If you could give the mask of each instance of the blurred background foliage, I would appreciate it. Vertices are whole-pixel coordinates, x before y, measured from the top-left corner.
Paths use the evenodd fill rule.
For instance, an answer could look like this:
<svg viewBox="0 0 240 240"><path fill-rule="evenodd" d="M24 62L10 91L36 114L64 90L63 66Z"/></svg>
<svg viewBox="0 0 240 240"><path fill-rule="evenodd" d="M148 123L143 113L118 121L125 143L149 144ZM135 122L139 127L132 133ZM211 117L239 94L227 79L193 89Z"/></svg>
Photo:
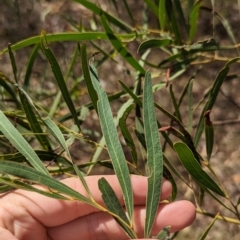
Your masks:
<svg viewBox="0 0 240 240"><path fill-rule="evenodd" d="M154 4L158 6L159 1L138 1L100 0L95 2L100 8L123 22L115 24L107 19L114 33L119 34L125 34L126 38L120 37L122 44L141 65L145 69L151 69L155 93L155 100L160 106L176 116L194 139L197 127L208 92L218 74L228 61L239 56L240 34L238 30L240 19L240 9L238 0L223 1L205 0L196 2L184 0L180 1L170 1L173 5L175 15L169 20L165 22L151 6ZM0 0L0 50L5 49L9 43L14 44L24 39L40 34L43 29L49 34L67 32L102 32L106 31L98 15L85 7L77 1L50 1ZM217 99L210 113L210 117L214 130L214 143L211 155L211 164L216 174L228 193L230 198L234 203L238 202L240 191L240 146L240 129L239 60L231 65L230 70L217 95ZM78 116L84 136L79 139L70 139L68 143L72 157L80 164L87 164L96 157L103 162L109 159L107 152L96 146L101 143L102 134L96 113L88 108L90 101L86 84L83 80L83 74L76 41L64 41L60 39L49 44L60 66L75 107L80 115ZM37 51L30 78L26 79L26 73L29 57L33 50L33 46L27 46L14 52L17 69L18 84L26 89L31 98L43 114L47 114L60 122L68 129L77 132L65 102L61 97L49 64L43 52ZM132 89L140 79L135 67L127 62L126 56L121 57L121 48L116 50L111 42L106 39L86 41L89 57L98 50L102 53L95 56L95 61L101 82L108 95L112 97L111 105L114 116L118 114L121 107L128 99L119 80ZM16 125L20 132L26 135L33 148L39 151L43 150L37 139L25 125L27 121L23 112L20 108L16 108L16 102L13 97L5 93L5 88L1 86L1 98L0 107ZM206 239L239 239L239 225L217 220ZM176 239L198 239L211 222L212 218L199 213L194 224L179 233ZM214 215L219 212L224 216L237 218L206 193L201 207ZM182 166L172 148L162 139L165 156L184 178L188 178L187 172ZM175 176L178 189L177 199L187 199L195 201L192 191ZM14 80L12 68L8 54L1 54L0 69L9 79ZM162 127L180 127L162 112L157 111L158 119ZM208 159L206 141L203 133L196 148L200 156L204 159ZM7 153L15 154L16 150L3 138L0 142L1 158ZM130 132L134 135L136 116L140 117L138 108L129 115L127 122ZM107 164L101 164L91 169L91 174L107 174L112 173L111 168L106 168ZM131 159L131 155L122 136L120 137L127 159ZM174 99L180 100L184 89L186 93L179 108L174 107ZM61 152L51 137L49 141L57 154ZM186 84L192 82L192 90L187 93ZM172 143L178 140L176 134L170 134ZM192 17L189 22L183 22L192 11ZM178 2L180 2L184 17L179 10ZM162 128L162 132L169 133L166 128ZM138 169L144 169L141 163ZM23 121L18 123L15 118ZM165 42L157 41L163 38ZM227 200L220 200L227 204ZM192 10L195 6L195 15ZM147 41L154 38L153 42ZM88 166L84 171L89 171ZM176 21L174 26L174 16ZM199 102L204 103L199 106Z"/></svg>

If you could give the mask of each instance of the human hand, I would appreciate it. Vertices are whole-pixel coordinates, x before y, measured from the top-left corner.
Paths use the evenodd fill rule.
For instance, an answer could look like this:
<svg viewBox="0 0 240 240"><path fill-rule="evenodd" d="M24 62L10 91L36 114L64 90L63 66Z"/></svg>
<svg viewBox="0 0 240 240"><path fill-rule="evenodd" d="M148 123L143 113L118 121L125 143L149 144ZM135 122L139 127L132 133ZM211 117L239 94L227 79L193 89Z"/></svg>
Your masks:
<svg viewBox="0 0 240 240"><path fill-rule="evenodd" d="M111 216L82 202L76 201L65 201L49 198L39 194L22 190L15 190L15 191L1 195L0 204L0 232L1 240L76 240L111 239L118 240L128 239L126 235L120 227ZM152 232L155 236L163 227L171 225L171 232L178 231L192 223L195 218L195 208L189 201L178 201L170 204L160 204L155 223ZM147 178L133 175L131 177L134 199L134 229L139 237L143 237L144 222L145 216L145 206L147 187ZM98 180L103 176L90 176L85 178L92 194L95 200L102 205L104 205L101 197L101 193L98 188ZM69 178L62 181L65 184L86 196L87 194L78 178ZM123 199L120 186L115 175L104 176L111 185L123 205ZM167 181L163 181L161 199L166 199L171 193L171 184Z"/></svg>

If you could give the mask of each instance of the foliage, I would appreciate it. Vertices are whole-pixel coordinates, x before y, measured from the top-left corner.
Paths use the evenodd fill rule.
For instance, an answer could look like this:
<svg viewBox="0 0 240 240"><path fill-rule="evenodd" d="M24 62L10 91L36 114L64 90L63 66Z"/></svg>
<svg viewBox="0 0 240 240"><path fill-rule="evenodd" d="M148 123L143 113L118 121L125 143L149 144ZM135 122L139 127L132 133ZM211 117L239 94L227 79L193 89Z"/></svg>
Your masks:
<svg viewBox="0 0 240 240"><path fill-rule="evenodd" d="M2 50L2 54L9 54L13 71L13 77L9 77L1 70L0 75L0 83L2 91L2 99L0 115L1 146L0 179L2 193L16 187L38 192L47 196L60 199L73 199L85 202L112 215L131 239L137 237L133 227L133 199L129 173L148 176L148 190L146 205L145 237L151 237L151 231L159 203L161 181L162 177L169 179L174 187L170 201L174 201L177 195L179 185L183 184L191 190L196 205L197 212L213 218L212 222L201 234L200 239L205 239L217 220L223 220L240 225L238 207L240 201L234 202L215 171L211 161L214 145L214 128L210 115L224 82L238 77L239 75L230 73L231 66L239 63L239 56L219 57L218 53L227 54L226 49L237 49L235 36L228 23L218 12L214 12L214 0L212 6L204 6L203 1L155 0L144 0L142 12L143 22L138 26L128 1L124 1L124 6L132 25L105 11L101 7L87 0L74 0L89 10L97 17L90 20L100 28L97 32L70 21L76 32L70 32L47 34L43 31L39 36L34 36L13 44ZM31 73L38 54L43 54L48 62L55 80L54 85L61 91L51 99L51 104L47 105L30 96ZM84 179L84 175L90 175L99 165L113 169L118 178L124 197L127 215L122 208L110 184L103 178L99 180L99 187L106 207L100 206L93 198ZM120 92L109 95L103 90L96 66L101 66L107 59L112 59L116 65L121 65L118 56L127 64L127 73L135 82L129 87L125 81L119 81L122 88ZM210 38L199 39L198 26L199 16L204 13L220 20L234 46L220 45L214 35ZM200 68L205 69L214 60L224 61L224 65L213 81L209 81L207 89L201 100L195 101L193 87ZM68 79L77 61L77 55L81 55L82 71L81 81L85 81L90 101L86 105L75 99L77 80L71 88ZM72 41L77 43L65 77L61 65L54 55L50 45L60 41ZM93 145L95 149L93 155L87 163L80 164L72 158L71 144L78 141ZM67 187L54 178L56 174L61 175L77 175L89 194L87 198ZM87 116L95 113L99 117L102 137L98 142L88 137L85 124L88 120ZM29 46L33 49L26 66L25 79L19 79L15 55L19 49L24 49ZM201 207L207 194L220 208L224 209L236 217L230 218L217 213L211 214L211 205L206 212ZM170 105L169 109L153 99L158 93L162 93L165 89L169 89ZM127 99L118 111L116 119L113 115L110 104L123 98ZM170 150L172 155L178 157L185 170L181 172L168 156ZM120 141L118 126L132 159L128 159ZM157 235L157 239L166 239L171 226L167 226ZM41 191L30 184L33 183L42 184L57 191ZM174 85L180 77L186 79L179 95L179 89L174 89ZM95 50L88 62L86 42L90 42ZM128 46L133 43L138 45L138 55L132 52ZM103 160L98 156L107 149L110 160ZM205 139L206 153L199 152L199 144ZM157 29L151 29L150 15L155 17ZM135 117L134 134L128 123L133 115ZM188 117L184 116L182 108L183 103L187 101ZM100 40L109 45L108 52L101 47ZM164 125L161 117L170 123ZM118 11L118 5L111 1ZM152 75L146 68L151 68ZM160 142L159 131L162 136ZM175 233L171 238L175 238Z"/></svg>

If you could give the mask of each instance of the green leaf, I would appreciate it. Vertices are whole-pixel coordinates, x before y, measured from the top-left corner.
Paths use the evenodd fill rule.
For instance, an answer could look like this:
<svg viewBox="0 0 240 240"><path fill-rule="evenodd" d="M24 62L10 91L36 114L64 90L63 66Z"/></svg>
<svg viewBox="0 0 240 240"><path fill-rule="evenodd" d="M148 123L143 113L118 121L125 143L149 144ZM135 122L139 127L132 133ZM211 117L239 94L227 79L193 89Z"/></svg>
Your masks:
<svg viewBox="0 0 240 240"><path fill-rule="evenodd" d="M42 147L46 150L51 150L51 146L46 135L45 135L43 131L36 115L37 113L34 112L32 108L33 103L29 96L28 95L23 89L18 87L18 90L22 106L24 110L28 121L30 125L32 130ZM34 107L33 105L34 109L37 109Z"/></svg>
<svg viewBox="0 0 240 240"><path fill-rule="evenodd" d="M101 15L101 21L103 26L110 41L113 46L116 50L124 59L127 62L137 71L141 74L144 75L145 73L145 71L139 63L123 45L116 35L113 32L106 20L104 15Z"/></svg>
<svg viewBox="0 0 240 240"><path fill-rule="evenodd" d="M174 201L176 199L177 193L177 186L175 181L171 173L165 165L163 165L163 175L164 179L169 180L171 182L172 188L171 201ZM165 157L164 159L164 164L166 164L167 165L165 161Z"/></svg>
<svg viewBox="0 0 240 240"><path fill-rule="evenodd" d="M8 50L11 62L11 64L14 75L15 82L18 83L17 68L14 55L12 51L11 44L8 44Z"/></svg>
<svg viewBox="0 0 240 240"><path fill-rule="evenodd" d="M132 109L133 109L134 105L130 105L126 110L123 115L119 120L119 126L120 128L124 138L127 145L131 150L131 153L134 164L137 166L138 159L136 150L135 146L134 141L127 127L126 122L128 116Z"/></svg>
<svg viewBox="0 0 240 240"><path fill-rule="evenodd" d="M23 86L23 88L27 88L29 85L30 78L32 71L33 66L36 58L37 57L40 46L39 42L38 44L35 45L32 51L27 64L27 69L25 75Z"/></svg>
<svg viewBox="0 0 240 240"><path fill-rule="evenodd" d="M146 72L145 80L144 84L143 103L144 127L145 136L146 140L147 152L147 167L150 168L150 175L148 178L148 189L146 205L146 217L145 224L144 237L147 238L150 236L151 232L158 208L160 199L161 187L162 178L163 172L163 160L160 140L158 130L158 126L155 113L154 101L153 96L152 89L151 76L150 72Z"/></svg>
<svg viewBox="0 0 240 240"><path fill-rule="evenodd" d="M150 9L151 9L155 16L158 17L158 7L154 4L152 0L144 0L144 1L147 5L149 8Z"/></svg>
<svg viewBox="0 0 240 240"><path fill-rule="evenodd" d="M98 97L96 92L93 86L90 75L88 61L87 59L86 44L83 44L81 47L81 53L82 67L85 83L86 81L87 90L88 88L88 93L90 97L95 110L96 110L97 113L97 105Z"/></svg>
<svg viewBox="0 0 240 240"><path fill-rule="evenodd" d="M178 105L176 100L175 95L172 88L172 84L171 83L169 88L170 92L171 100L172 101L174 108L175 111L174 114L179 121L182 122L181 113L180 113Z"/></svg>
<svg viewBox="0 0 240 240"><path fill-rule="evenodd" d="M143 52L151 48L160 48L162 47L171 45L172 41L173 40L167 39L152 39L144 41L139 45L138 52Z"/></svg>
<svg viewBox="0 0 240 240"><path fill-rule="evenodd" d="M136 238L135 233L134 235L133 231L130 226L130 223L125 213L123 208L120 203L114 191L110 185L106 180L105 178L101 178L98 182L99 190L100 190L102 194L102 198L108 210L117 215L123 221L119 221L119 219L115 217L114 218L120 225L127 234L132 239Z"/></svg>
<svg viewBox="0 0 240 240"><path fill-rule="evenodd" d="M49 175L48 171L47 170L44 166L39 158L35 152L32 148L28 143L16 129L4 114L0 109L0 130L4 135L20 153L25 156L29 163L38 171L44 174Z"/></svg>
<svg viewBox="0 0 240 240"><path fill-rule="evenodd" d="M49 43L51 42L66 41L73 41L77 42L81 41L102 40L107 40L108 38L107 34L103 32L89 32L85 33L73 32L65 32L67 33L62 33L46 34L46 38ZM37 35L37 36L31 37L18 42L12 45L11 44L11 49L14 50L18 50L24 48L28 46L37 44L41 42L42 35ZM128 41L128 40L132 40L136 38L136 33L130 33L126 34L117 34L115 35L121 39ZM8 48L4 48L1 54L8 52Z"/></svg>
<svg viewBox="0 0 240 240"><path fill-rule="evenodd" d="M131 20L133 25L136 26L136 23L131 11L131 9L130 9L128 4L127 1L128 0L123 0L124 5L129 17L130 17Z"/></svg>
<svg viewBox="0 0 240 240"><path fill-rule="evenodd" d="M5 160L7 161L0 161L0 171L3 173L8 174L19 177L24 179L29 180L35 183L43 185L50 188L50 189L55 190L58 192L56 193L61 193L71 197L76 200L79 200L87 203L91 205L93 205L91 201L76 191L64 184L45 174L25 165L9 161Z"/></svg>
<svg viewBox="0 0 240 240"><path fill-rule="evenodd" d="M138 106L142 108L142 102L139 98L139 97L134 94L123 82L119 81L119 82L123 88L130 96L136 103ZM173 120L177 122L178 122L178 119L167 111L161 107L157 104L155 102L155 107L164 113ZM168 142L170 146L172 146L172 142L171 140L165 132L162 132L162 134L167 142ZM159 126L161 126L160 123Z"/></svg>
<svg viewBox="0 0 240 240"><path fill-rule="evenodd" d="M206 145L207 157L208 161L210 160L213 148L214 140L214 131L212 123L210 119L210 111L208 111L204 114L205 122L204 120L205 135Z"/></svg>
<svg viewBox="0 0 240 240"><path fill-rule="evenodd" d="M95 15L101 16L103 14L105 15L109 22L113 23L116 26L123 30L128 31L126 32L132 31L132 27L127 24L119 19L111 15L105 11L104 11L99 7L95 4L89 1L85 0L74 0L74 1L79 3L88 9Z"/></svg>
<svg viewBox="0 0 240 240"><path fill-rule="evenodd" d="M213 220L209 225L205 231L204 232L199 239L199 240L203 240L207 238L205 237L207 237L209 232L218 218L219 214L220 213L216 214L215 218Z"/></svg>
<svg viewBox="0 0 240 240"><path fill-rule="evenodd" d="M42 46L43 51L47 58L51 66L52 70L53 73L57 82L63 97L72 115L76 125L77 125L80 131L81 131L81 129L77 114L73 103L71 99L70 94L68 90L64 79L59 65L55 57L49 47L47 43L46 36L44 32L42 32L41 44Z"/></svg>
<svg viewBox="0 0 240 240"><path fill-rule="evenodd" d="M178 15L178 19L181 25L187 30L188 30L188 28L184 15L182 6L183 7L185 8L185 7L181 0L174 0L174 4L176 9L176 11ZM188 0L189 3L190 0Z"/></svg>
<svg viewBox="0 0 240 240"><path fill-rule="evenodd" d="M16 93L10 85L8 84L10 81L0 70L0 84L12 98L14 101L16 105L16 106L18 109L21 108L21 104L19 102L17 96L16 98Z"/></svg>
<svg viewBox="0 0 240 240"><path fill-rule="evenodd" d="M91 62L90 65L90 72L93 85L98 95L98 112L102 130L106 143L109 155L112 161L113 166L119 182L122 190L125 204L131 224L132 224L133 212L133 195L130 178L128 169L123 150L121 146L120 142L118 138L118 134L115 126L110 106L107 95L103 90L100 85L96 68Z"/></svg>
<svg viewBox="0 0 240 240"><path fill-rule="evenodd" d="M181 142L178 142L174 144L174 149L178 155L179 158L184 167L185 167L187 171L192 177L199 185L212 191L220 195L221 196L226 197L225 193L224 193L209 175L202 169L200 165L196 160L192 152L189 148L188 146Z"/></svg>
<svg viewBox="0 0 240 240"><path fill-rule="evenodd" d="M188 132L190 133L192 132L192 128L193 112L193 98L192 93L193 83L194 79L191 79L188 84L187 93L188 91Z"/></svg>
<svg viewBox="0 0 240 240"><path fill-rule="evenodd" d="M218 74L212 86L208 96L209 96L207 101L201 113L197 127L194 139L194 143L196 147L197 146L200 140L202 134L204 130L204 113L209 110L211 110L215 102L221 87L223 82L227 76L227 73L228 75L230 65L234 63L240 59L239 57L235 58L234 58L227 62L224 67Z"/></svg>
<svg viewBox="0 0 240 240"><path fill-rule="evenodd" d="M36 154L37 154L41 161L53 161L59 163L61 163L65 165L72 166L67 159L62 156L59 155L53 152L41 150L35 150ZM17 162L27 162L26 158L19 152L11 154L0 154L0 160L7 160Z"/></svg>
<svg viewBox="0 0 240 240"><path fill-rule="evenodd" d="M162 31L164 31L165 27L166 17L166 4L165 0L160 0L159 3L159 20L160 26Z"/></svg>
<svg viewBox="0 0 240 240"><path fill-rule="evenodd" d="M159 233L156 237L156 239L163 240L164 240L168 239L170 230L171 228L171 226L166 226L168 227L164 227Z"/></svg>
<svg viewBox="0 0 240 240"><path fill-rule="evenodd" d="M180 44L181 46L182 40L180 35L179 26L178 28L178 23L176 15L177 10L175 11L172 1L173 0L167 0L166 3L166 11L168 18L168 22L170 26L171 30L171 31L174 35L175 41L176 44Z"/></svg>
<svg viewBox="0 0 240 240"><path fill-rule="evenodd" d="M92 196L90 191L84 178L81 172L74 161L73 163L73 159L72 161L71 155L68 148L66 144L66 142L62 134L62 133L59 128L51 119L48 118L43 120L46 125L48 128L52 133L61 145L66 152L69 158L70 159L74 169L81 181L84 187L89 195L90 196Z"/></svg>
<svg viewBox="0 0 240 240"><path fill-rule="evenodd" d="M192 42L194 38L197 28L197 23L199 12L200 6L201 8L202 0L198 0L194 5L190 14L190 18L189 22L190 26L189 35L189 42Z"/></svg>
<svg viewBox="0 0 240 240"><path fill-rule="evenodd" d="M0 177L0 183L5 184L12 187L13 188L17 189L21 189L38 193L45 196L57 199L65 200L69 200L70 199L57 193L52 191L44 191L34 187L32 185L16 180L9 179Z"/></svg>

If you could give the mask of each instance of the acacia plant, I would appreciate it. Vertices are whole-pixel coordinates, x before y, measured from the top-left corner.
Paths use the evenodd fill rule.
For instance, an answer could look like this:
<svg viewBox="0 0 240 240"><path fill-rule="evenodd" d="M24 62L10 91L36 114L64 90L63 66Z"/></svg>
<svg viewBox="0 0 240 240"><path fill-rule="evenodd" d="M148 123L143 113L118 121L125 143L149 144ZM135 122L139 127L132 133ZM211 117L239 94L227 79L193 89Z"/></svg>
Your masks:
<svg viewBox="0 0 240 240"><path fill-rule="evenodd" d="M163 177L169 179L174 187L169 201L174 201L179 196L182 188L187 189L191 192L190 199L195 203L197 212L212 219L206 229L201 229L198 239L205 239L216 222L223 220L228 223L240 225L238 207L240 200L229 189L226 182L219 173L219 166L214 155L219 141L212 115L215 109L219 109L217 99L225 84L229 84L238 78L239 57L237 39L229 21L218 12L216 1L145 0L139 2L140 18L133 15L134 7L131 1L111 1L113 14L88 0L73 0L90 11L93 16L88 27L66 18L74 31L48 34L43 31L40 35L31 37L10 45L2 50L2 54L9 54L12 66L13 74L8 76L2 69L0 73L0 82L2 98L0 116L1 145L0 180L2 192L17 188L33 191L56 199L83 201L112 215L131 239L137 237L133 227L133 199L130 181L130 174L148 175L148 191L146 203L145 237L152 237L151 232L159 202L161 181ZM123 192L127 215L121 206L110 184L103 178L99 180L99 187L106 207L100 206L93 198L84 179L84 175L90 175L101 166L105 169L112 169L116 174ZM41 101L31 88L34 65L39 55L44 57L52 74L51 82L58 91L44 93L44 86L42 92L49 100ZM111 62L113 69L121 68L127 78L131 80L131 85L116 75L121 89L117 89L108 95L102 86L101 75L109 75L96 69L104 69L104 63ZM67 71L55 56L51 47L56 42L73 42L76 46L72 52ZM60 176L70 176L76 174L82 182L90 197L85 197L56 180ZM18 76L18 62L14 59L19 49L24 49L30 46L32 49L23 78ZM85 146L93 146L85 163L79 162L73 156L72 145L78 143ZM212 31L211 36L205 36L199 29L203 16L208 16L212 21L209 27ZM212 71L211 79L208 80L204 91L195 90L198 79L203 79L205 71ZM225 30L225 36L232 44L223 44L216 30L219 25ZM78 86L85 83L89 102L83 103ZM167 239L170 226L160 231L156 239ZM96 129L87 128L92 116L99 118ZM81 76L74 76L74 68L79 66L77 58L81 61ZM48 186L49 191L38 190L32 183ZM126 15L126 21L121 20L121 11ZM212 211L212 204L217 207L217 212ZM118 108L117 112L113 111L114 103ZM137 54L131 46L137 46ZM174 239L178 233L174 233L170 239ZM215 64L220 61L221 68Z"/></svg>

